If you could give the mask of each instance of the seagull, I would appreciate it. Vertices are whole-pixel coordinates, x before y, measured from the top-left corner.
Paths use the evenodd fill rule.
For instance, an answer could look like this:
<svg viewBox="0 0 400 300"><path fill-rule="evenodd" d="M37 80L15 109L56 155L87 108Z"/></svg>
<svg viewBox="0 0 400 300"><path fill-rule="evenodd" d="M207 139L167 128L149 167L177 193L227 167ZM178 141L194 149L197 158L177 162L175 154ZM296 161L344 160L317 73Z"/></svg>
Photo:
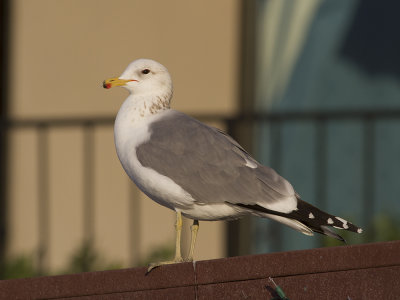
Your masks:
<svg viewBox="0 0 400 300"><path fill-rule="evenodd" d="M342 237L334 232L330 227L361 233L362 229L343 219L325 212L302 200L290 183L271 168L258 162L230 136L218 129L207 125L183 113L170 108L173 91L172 79L167 69L159 63L150 59L138 59L129 64L121 76L103 81L103 88L122 87L128 90L129 96L123 103L116 117L114 128L114 137L117 155L128 176L150 199L176 212L176 239L175 256L173 260L149 264L148 273L154 268L163 265L193 260L196 239L200 221L230 220L249 215L272 219L288 226L306 235L311 235L315 232L344 241ZM182 216L192 219L190 247L188 257L183 259L181 253Z"/></svg>

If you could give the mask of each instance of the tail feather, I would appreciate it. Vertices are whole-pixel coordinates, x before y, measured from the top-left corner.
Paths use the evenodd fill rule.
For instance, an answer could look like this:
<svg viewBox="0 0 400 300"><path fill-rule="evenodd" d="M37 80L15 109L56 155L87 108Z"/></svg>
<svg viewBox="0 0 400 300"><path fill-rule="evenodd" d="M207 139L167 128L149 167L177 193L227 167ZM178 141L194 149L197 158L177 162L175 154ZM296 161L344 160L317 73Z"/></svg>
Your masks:
<svg viewBox="0 0 400 300"><path fill-rule="evenodd" d="M320 226L320 227L322 230L322 232L318 232L327 236L328 236L332 237L345 243L347 243L345 239L341 236L339 235L330 228L326 226Z"/></svg>
<svg viewBox="0 0 400 300"><path fill-rule="evenodd" d="M253 211L282 217L299 222L314 232L329 236L339 240L345 242L343 238L332 230L330 226L338 229L342 229L357 233L362 233L362 229L342 218L329 214L306 202L298 198L297 208L289 213L284 213L268 209L259 205L237 204L236 205Z"/></svg>
<svg viewBox="0 0 400 300"><path fill-rule="evenodd" d="M358 227L350 222L341 218L327 213L304 201L300 199L298 199L297 209L289 214L292 218L293 217L312 229L313 231L321 233L326 235L333 236L325 232L323 227L328 228L327 226L334 227L334 228L346 230L357 233L362 233L362 229ZM330 230L331 233L334 232Z"/></svg>

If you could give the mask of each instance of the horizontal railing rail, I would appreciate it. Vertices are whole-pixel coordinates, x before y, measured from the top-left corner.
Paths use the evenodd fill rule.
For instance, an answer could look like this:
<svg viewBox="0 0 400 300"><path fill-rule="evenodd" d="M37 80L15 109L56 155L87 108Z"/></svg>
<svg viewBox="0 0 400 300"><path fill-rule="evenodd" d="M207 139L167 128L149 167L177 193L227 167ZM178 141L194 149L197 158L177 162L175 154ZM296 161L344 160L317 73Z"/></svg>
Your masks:
<svg viewBox="0 0 400 300"><path fill-rule="evenodd" d="M367 118L378 119L395 119L400 118L400 109L378 109L374 110L343 110L321 111L284 111L266 112L244 113L231 115L225 114L214 114L210 113L198 114L189 114L194 117L205 122L218 121L226 122L229 121L264 121L280 119L289 120L306 120L329 119L335 120L338 119L363 119ZM78 126L86 124L103 125L109 125L114 123L115 116L84 116L80 117L34 118L17 118L0 121L0 126L5 128L18 127L53 126Z"/></svg>

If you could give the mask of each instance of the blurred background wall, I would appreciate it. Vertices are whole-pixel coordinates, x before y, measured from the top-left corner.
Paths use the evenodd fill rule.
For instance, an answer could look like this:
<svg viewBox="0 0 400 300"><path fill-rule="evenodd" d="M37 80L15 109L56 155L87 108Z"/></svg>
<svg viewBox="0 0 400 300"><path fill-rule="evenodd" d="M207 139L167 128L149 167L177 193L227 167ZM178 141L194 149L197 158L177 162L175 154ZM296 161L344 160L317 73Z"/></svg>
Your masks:
<svg viewBox="0 0 400 300"><path fill-rule="evenodd" d="M113 119L127 94L123 89L106 91L101 86L103 79L119 75L131 60L142 57L156 59L168 68L174 80L173 107L229 132L261 161L275 168L292 183L303 199L370 229L362 237L346 236L353 243L400 239L398 218L400 211L397 170L400 166L398 132L400 124L399 37L396 33L399 24L394 13L400 6L394 2L381 6L373 1L321 0L297 1L284 0L188 1L68 0L10 0L2 2L1 53L2 72L1 113L1 185L0 220L2 277L17 277L143 265L148 261L172 254L174 246L174 213L144 197L126 176L115 154L113 139ZM331 241L304 236L267 220L247 218L234 222L202 222L195 257L199 260L235 255L307 248L330 245ZM185 221L184 241L187 246L190 221Z"/></svg>
<svg viewBox="0 0 400 300"><path fill-rule="evenodd" d="M10 127L8 138L7 205L6 256L31 255L41 270L57 271L65 267L83 244L89 241L104 260L127 266L142 264L152 252L159 249L172 252L174 245L174 213L145 198L132 184L121 167L114 149L113 134L113 119L127 94L122 88L109 92L102 88L102 80L119 75L132 60L143 57L157 60L168 68L174 80L173 108L192 114L229 116L238 111L237 83L238 79L239 9L240 1L204 1L193 3L182 1L61 1L42 0L34 1L18 0L9 2L9 60L8 87L8 119L22 122L30 120L30 124ZM220 222L203 223L196 255L198 259L223 257L225 252L224 224ZM66 120L62 125L51 120Z"/></svg>
<svg viewBox="0 0 400 300"><path fill-rule="evenodd" d="M320 0L300 1L257 1L257 34L254 107L256 111L278 115L280 119L271 120L257 127L257 156L262 162L271 165L292 182L301 197L325 210L351 220L365 229L365 234L345 236L350 243L399 238L400 192L397 170L400 166L400 143L398 137L400 126L400 57L400 36L395 32L400 24L395 12L400 9L400 4L392 0L384 5L373 0L353 1ZM258 252L311 248L332 243L320 237L313 239L305 239L292 231L264 220L254 220L252 230L256 236L269 237L262 239L253 239L252 250Z"/></svg>

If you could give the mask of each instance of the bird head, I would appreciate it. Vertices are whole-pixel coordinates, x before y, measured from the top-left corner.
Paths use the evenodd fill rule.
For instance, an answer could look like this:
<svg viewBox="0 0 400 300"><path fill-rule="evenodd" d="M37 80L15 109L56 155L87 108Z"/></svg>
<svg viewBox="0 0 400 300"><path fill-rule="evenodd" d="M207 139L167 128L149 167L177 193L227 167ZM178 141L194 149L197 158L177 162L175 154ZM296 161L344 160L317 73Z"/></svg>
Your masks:
<svg viewBox="0 0 400 300"><path fill-rule="evenodd" d="M162 64L150 59L138 59L130 63L120 77L106 79L103 83L103 87L107 89L117 86L124 87L133 95L144 95L157 93L161 95L172 95L172 81L168 71Z"/></svg>

